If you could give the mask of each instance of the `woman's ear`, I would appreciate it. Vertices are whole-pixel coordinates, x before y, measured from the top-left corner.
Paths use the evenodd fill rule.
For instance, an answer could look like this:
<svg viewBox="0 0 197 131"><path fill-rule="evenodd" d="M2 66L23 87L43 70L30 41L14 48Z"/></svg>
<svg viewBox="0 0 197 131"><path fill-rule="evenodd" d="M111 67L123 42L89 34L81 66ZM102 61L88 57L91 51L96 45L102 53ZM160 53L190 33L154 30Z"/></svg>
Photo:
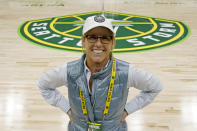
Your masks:
<svg viewBox="0 0 197 131"><path fill-rule="evenodd" d="M115 36L112 41L112 50L115 49L116 43Z"/></svg>
<svg viewBox="0 0 197 131"><path fill-rule="evenodd" d="M85 37L82 36L81 40L82 44L82 52L85 53Z"/></svg>

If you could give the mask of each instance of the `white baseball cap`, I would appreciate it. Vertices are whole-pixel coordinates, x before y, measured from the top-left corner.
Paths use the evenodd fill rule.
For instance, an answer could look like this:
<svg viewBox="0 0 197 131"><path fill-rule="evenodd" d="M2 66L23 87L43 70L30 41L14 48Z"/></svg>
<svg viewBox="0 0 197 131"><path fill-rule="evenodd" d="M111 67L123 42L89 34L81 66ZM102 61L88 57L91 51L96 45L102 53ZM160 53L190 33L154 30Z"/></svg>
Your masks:
<svg viewBox="0 0 197 131"><path fill-rule="evenodd" d="M113 32L114 36L115 34L113 28L111 19L107 19L105 16L101 15L97 15L95 16L91 16L86 19L84 25L83 24L83 29L82 33L83 35L90 30L96 27L100 27L99 26L108 28L109 30Z"/></svg>

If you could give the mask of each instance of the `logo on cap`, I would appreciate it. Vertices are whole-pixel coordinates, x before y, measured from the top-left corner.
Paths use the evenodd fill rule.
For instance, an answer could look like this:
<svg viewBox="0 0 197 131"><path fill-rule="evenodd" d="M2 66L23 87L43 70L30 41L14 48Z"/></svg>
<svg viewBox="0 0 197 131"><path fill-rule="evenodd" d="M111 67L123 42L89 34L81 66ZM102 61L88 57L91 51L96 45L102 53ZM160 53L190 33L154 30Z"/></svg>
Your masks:
<svg viewBox="0 0 197 131"><path fill-rule="evenodd" d="M99 15L97 16L95 16L94 19L96 22L101 23L105 21L105 18L103 16Z"/></svg>

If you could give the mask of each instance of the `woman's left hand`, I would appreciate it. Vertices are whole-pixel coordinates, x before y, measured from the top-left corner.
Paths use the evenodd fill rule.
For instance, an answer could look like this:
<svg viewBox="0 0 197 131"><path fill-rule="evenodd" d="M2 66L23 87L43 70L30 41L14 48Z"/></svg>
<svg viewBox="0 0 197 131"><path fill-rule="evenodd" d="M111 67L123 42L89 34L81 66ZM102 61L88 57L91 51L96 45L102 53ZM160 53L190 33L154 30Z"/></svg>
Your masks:
<svg viewBox="0 0 197 131"><path fill-rule="evenodd" d="M127 111L125 109L124 111L120 122L123 123L124 123L125 120L128 115Z"/></svg>

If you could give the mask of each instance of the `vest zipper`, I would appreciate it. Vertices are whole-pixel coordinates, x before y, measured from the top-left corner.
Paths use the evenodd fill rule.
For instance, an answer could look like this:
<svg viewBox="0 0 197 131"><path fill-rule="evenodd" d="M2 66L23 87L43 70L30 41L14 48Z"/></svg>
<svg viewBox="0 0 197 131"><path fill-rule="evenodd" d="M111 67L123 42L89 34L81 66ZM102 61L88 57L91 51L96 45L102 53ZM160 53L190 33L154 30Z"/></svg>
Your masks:
<svg viewBox="0 0 197 131"><path fill-rule="evenodd" d="M93 93L94 97L93 110L94 113L94 109L96 102L96 90L97 86L93 86L94 90L93 88L94 92L94 95ZM94 84L95 85L97 84L95 84L97 80L95 78L94 82L92 81ZM94 87L95 87L95 88L94 89Z"/></svg>

